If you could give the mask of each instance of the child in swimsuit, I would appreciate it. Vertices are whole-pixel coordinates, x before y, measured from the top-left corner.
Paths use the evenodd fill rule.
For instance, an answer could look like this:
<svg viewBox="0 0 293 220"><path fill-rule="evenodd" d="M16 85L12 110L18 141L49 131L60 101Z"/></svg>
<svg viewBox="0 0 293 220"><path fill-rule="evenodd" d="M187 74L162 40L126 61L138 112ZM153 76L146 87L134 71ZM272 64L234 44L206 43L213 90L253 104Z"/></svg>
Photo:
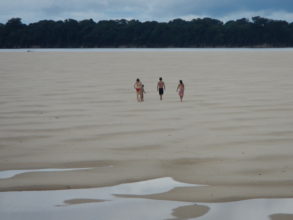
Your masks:
<svg viewBox="0 0 293 220"><path fill-rule="evenodd" d="M138 79L137 79L134 85L134 89L136 90L137 97L137 101L140 102L141 100L141 94L142 84L140 80Z"/></svg>
<svg viewBox="0 0 293 220"><path fill-rule="evenodd" d="M144 91L144 86L142 83L141 94L140 95L142 103L144 101L144 97L145 89Z"/></svg>

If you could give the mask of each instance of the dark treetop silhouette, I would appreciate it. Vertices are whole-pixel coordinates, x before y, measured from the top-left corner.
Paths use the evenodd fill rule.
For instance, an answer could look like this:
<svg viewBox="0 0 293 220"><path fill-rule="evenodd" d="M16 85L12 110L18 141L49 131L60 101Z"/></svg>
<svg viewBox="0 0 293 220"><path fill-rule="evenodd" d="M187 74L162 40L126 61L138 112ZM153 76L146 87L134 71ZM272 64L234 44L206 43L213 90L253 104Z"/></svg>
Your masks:
<svg viewBox="0 0 293 220"><path fill-rule="evenodd" d="M140 48L153 47L225 47L293 47L293 23L288 23L287 21L275 20L259 17L253 17L251 21L244 18L237 20L224 23L218 20L210 18L196 19L189 21L177 19L167 22L161 22L151 21L141 22L137 20L109 20L94 22L92 19L79 21L69 19L62 21L43 20L35 23L27 24L22 23L21 18L12 18L5 24L0 24L0 48L75 48L136 47Z"/></svg>

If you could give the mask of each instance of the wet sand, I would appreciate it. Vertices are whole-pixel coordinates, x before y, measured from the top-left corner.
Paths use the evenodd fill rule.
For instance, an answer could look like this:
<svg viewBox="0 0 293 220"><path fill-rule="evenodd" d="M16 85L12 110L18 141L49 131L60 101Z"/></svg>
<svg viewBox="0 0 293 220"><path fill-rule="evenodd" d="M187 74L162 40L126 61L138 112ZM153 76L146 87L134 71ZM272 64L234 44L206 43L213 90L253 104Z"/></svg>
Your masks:
<svg viewBox="0 0 293 220"><path fill-rule="evenodd" d="M70 199L72 200L68 200L64 201L65 204L70 205L76 205L86 203L94 203L101 202L105 202L108 200L104 200L90 199Z"/></svg>
<svg viewBox="0 0 293 220"><path fill-rule="evenodd" d="M293 215L291 214L277 214L269 216L271 217L271 220L289 220L293 219Z"/></svg>
<svg viewBox="0 0 293 220"><path fill-rule="evenodd" d="M180 182L206 185L201 187L180 187L164 193L138 197L189 202L217 202L259 198L281 198L293 197L293 147L293 64L292 59L293 51L270 51L246 50L244 51L126 52L75 52L71 53L53 52L22 52L0 53L0 170L38 169L93 168L88 170L75 170L60 172L32 172L19 174L13 177L0 180L0 191L35 190L44 190L100 187L164 177L171 177ZM133 86L134 81L138 76L146 86L145 102L137 104ZM164 79L167 89L162 103L156 90L156 82L161 75ZM184 102L180 103L176 90L177 84L181 78L186 87Z"/></svg>
<svg viewBox="0 0 293 220"><path fill-rule="evenodd" d="M173 211L172 215L176 217L176 218L172 219L174 220L187 219L196 218L204 215L209 211L209 207L205 206L195 205L191 205L187 206L182 206L175 209Z"/></svg>

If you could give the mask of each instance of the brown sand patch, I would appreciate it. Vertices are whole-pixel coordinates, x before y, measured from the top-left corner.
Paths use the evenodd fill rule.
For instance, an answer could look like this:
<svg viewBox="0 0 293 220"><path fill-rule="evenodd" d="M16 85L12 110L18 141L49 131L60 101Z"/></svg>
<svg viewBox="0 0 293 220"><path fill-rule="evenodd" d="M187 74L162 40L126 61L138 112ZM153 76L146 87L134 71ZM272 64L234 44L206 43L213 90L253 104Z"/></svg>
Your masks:
<svg viewBox="0 0 293 220"><path fill-rule="evenodd" d="M270 215L271 220L292 220L293 218L293 214L272 214L274 215Z"/></svg>
<svg viewBox="0 0 293 220"><path fill-rule="evenodd" d="M179 207L175 209L173 209L172 215L176 217L174 220L183 220L187 219L196 218L204 215L208 212L210 208L206 206L198 205L188 205L190 206L185 206Z"/></svg>
<svg viewBox="0 0 293 220"><path fill-rule="evenodd" d="M105 202L108 200L104 200L90 199L72 199L70 200L65 200L64 203L68 205L73 205L87 203L96 203Z"/></svg>

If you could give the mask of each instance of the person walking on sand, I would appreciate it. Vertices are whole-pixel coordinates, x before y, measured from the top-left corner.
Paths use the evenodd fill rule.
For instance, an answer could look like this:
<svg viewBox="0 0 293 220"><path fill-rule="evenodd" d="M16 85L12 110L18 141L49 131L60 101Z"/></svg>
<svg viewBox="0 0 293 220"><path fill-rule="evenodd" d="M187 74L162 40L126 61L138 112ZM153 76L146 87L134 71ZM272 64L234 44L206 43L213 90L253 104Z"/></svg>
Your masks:
<svg viewBox="0 0 293 220"><path fill-rule="evenodd" d="M140 98L141 96L141 100L143 103L144 99L144 93L146 93L144 89L144 85L142 83Z"/></svg>
<svg viewBox="0 0 293 220"><path fill-rule="evenodd" d="M175 91L178 91L178 95L179 95L181 102L182 102L184 94L184 91L185 87L182 80L180 80L178 86L177 85L177 90Z"/></svg>
<svg viewBox="0 0 293 220"><path fill-rule="evenodd" d="M162 76L161 78L160 76L159 81L157 85L157 91L158 91L160 96L160 100L162 100L162 97L164 93L164 90L166 90L164 81L162 80Z"/></svg>
<svg viewBox="0 0 293 220"><path fill-rule="evenodd" d="M141 95L142 85L141 81L137 78L137 79L134 85L134 89L136 90L137 100L139 103L141 100Z"/></svg>

